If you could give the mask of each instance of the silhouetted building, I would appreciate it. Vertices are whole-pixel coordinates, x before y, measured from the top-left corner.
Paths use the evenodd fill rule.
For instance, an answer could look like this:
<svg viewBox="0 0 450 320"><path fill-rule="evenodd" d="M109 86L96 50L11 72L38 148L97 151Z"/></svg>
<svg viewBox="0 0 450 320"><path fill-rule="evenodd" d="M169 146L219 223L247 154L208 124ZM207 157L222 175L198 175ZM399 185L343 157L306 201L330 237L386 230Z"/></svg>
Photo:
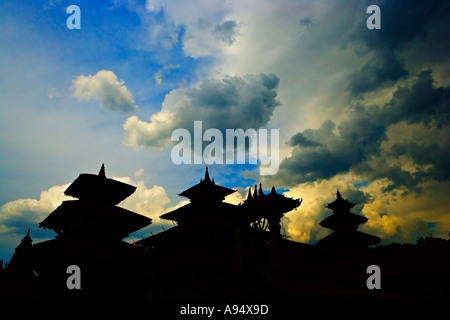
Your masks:
<svg viewBox="0 0 450 320"><path fill-rule="evenodd" d="M207 166L204 178L197 184L180 193L179 196L189 198L189 203L170 212L163 214L160 218L172 221L177 225L169 229L136 242L139 245L153 250L164 256L168 252L175 258L177 264L185 264L184 271L201 272L208 268L228 268L227 264L232 264L232 254L234 247L234 231L228 226L221 223L223 217L234 211L237 206L223 201L226 197L236 191L219 185L217 185L209 175ZM195 260L195 266L188 263L194 256L199 258Z"/></svg>
<svg viewBox="0 0 450 320"><path fill-rule="evenodd" d="M22 239L20 244L15 248L15 251L13 255L10 260L9 265L11 267L13 267L20 263L21 260L26 258L31 252L32 248L32 240L30 236L30 229L28 229L26 236Z"/></svg>
<svg viewBox="0 0 450 320"><path fill-rule="evenodd" d="M182 207L176 209L161 216L162 219L171 220L176 222L180 225L187 224L191 225L201 223L211 223L219 215L230 211L234 209L235 205L223 202L224 198L236 191L216 184L213 178L211 181L208 170L206 166L205 177L199 183L184 191L178 195L189 199L190 203Z"/></svg>
<svg viewBox="0 0 450 320"><path fill-rule="evenodd" d="M318 241L317 245L320 246L337 249L347 249L366 248L372 245L378 244L382 240L378 237L357 231L358 226L367 222L367 218L353 213L350 211L355 205L342 197L338 189L336 200L326 205L325 207L332 210L333 214L320 222L320 226L333 230L334 232L322 239Z"/></svg>
<svg viewBox="0 0 450 320"><path fill-rule="evenodd" d="M264 231L269 228L269 241L270 263L271 269L276 270L280 268L280 252L279 247L282 239L281 230L281 220L284 214L300 206L303 200L289 198L283 195L277 193L273 186L271 192L266 195L263 193L261 182L259 186L259 192L255 184L253 196L251 193L251 188L249 188L248 197L235 213L237 220L241 222L240 225L250 224L254 229Z"/></svg>
<svg viewBox="0 0 450 320"><path fill-rule="evenodd" d="M193 251L204 251L208 252L207 258L208 262L214 261L214 255L218 255L216 261L218 265L224 266L234 261L234 269L239 272L245 269L251 264L256 265L260 263L260 267L266 265L265 261L270 259L272 268L278 268L278 243L281 238L280 223L283 214L299 206L301 201L288 198L277 193L273 187L270 194L264 195L261 184L258 192L256 185L254 195L249 191L249 197L243 204L235 205L223 202L226 196L232 194L234 190L217 185L209 176L208 167L206 167L205 176L199 183L179 194L189 199L190 203L165 214L160 218L176 221L178 225L170 229L137 242L137 244L158 249L164 248L180 254L189 254ZM265 231L268 227L270 232Z"/></svg>
<svg viewBox="0 0 450 320"><path fill-rule="evenodd" d="M366 248L380 242L380 238L356 231L358 227L368 219L350 211L356 205L344 199L338 191L336 200L325 206L334 212L320 223L323 227L332 229L333 233L313 245L289 240L282 236L280 223L284 214L300 206L303 200L289 198L276 192L275 188L265 195L261 186L249 189L247 199L237 206L223 201L236 190L217 185L206 170L204 178L197 184L179 194L189 199L190 203L160 216L174 222L176 226L132 244L122 241L123 237L149 224L152 220L116 206L135 191L135 187L106 178L103 165L98 175L81 174L64 193L78 199L64 202L41 223L41 227L53 230L58 234L55 239L32 244L29 231L17 247L9 267L0 268L0 299L40 299L53 305L58 298L84 298L122 302L123 298L137 300L184 300L189 301L212 299L220 301L238 301L248 299L256 301L300 301L307 306L327 299L352 303L358 300L374 303L389 301L447 301L450 295L448 271L450 265L449 240L424 239L422 244L395 244L360 250L334 250L341 249ZM382 267L383 290L370 290L367 286L368 275L366 270L371 264ZM81 290L67 288L68 267L77 265L81 271ZM180 308L172 308L179 316Z"/></svg>
<svg viewBox="0 0 450 320"><path fill-rule="evenodd" d="M32 246L29 232L17 249L8 268L9 274L20 280L27 279L28 283L37 283L34 288L39 288L42 297L95 297L104 298L118 295L132 297L141 294L135 284L143 282L148 264L148 254L140 248L121 240L129 234L150 224L152 219L116 206L120 202L132 194L136 187L111 179L106 178L103 164L99 174L82 174L66 189L65 194L79 199L65 201L38 225L42 228L51 229L57 233L56 239L41 242ZM67 270L70 265L77 265L81 271L81 290L71 290L66 286Z"/></svg>
<svg viewBox="0 0 450 320"><path fill-rule="evenodd" d="M65 201L43 221L39 223L39 227L55 231L59 236L72 237L101 237L112 240L119 241L127 236L131 233L145 227L151 223L151 219L133 212L116 206L119 203L128 197L135 191L136 187L112 179L106 178L104 165L103 164L98 175L90 174L81 174L67 189L64 194L79 199Z"/></svg>

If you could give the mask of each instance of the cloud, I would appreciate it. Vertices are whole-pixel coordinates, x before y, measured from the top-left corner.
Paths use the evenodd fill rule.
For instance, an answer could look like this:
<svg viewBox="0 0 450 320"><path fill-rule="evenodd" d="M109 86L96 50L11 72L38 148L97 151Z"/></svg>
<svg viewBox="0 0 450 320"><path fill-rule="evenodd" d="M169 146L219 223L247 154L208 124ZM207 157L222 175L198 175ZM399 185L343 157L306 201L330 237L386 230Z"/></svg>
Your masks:
<svg viewBox="0 0 450 320"><path fill-rule="evenodd" d="M238 23L233 20L228 20L215 24L204 18L200 17L196 23L187 23L186 27L186 31L183 37L183 49L186 54L194 58L197 58L205 56L213 56L217 57L221 55L224 48L232 45L236 41L236 37L238 34Z"/></svg>
<svg viewBox="0 0 450 320"><path fill-rule="evenodd" d="M350 76L349 90L352 95L357 96L368 92L387 87L394 84L398 81L407 77L409 73L405 69L404 64L397 59L391 52L387 53L379 54L369 62L363 66L359 72L355 73Z"/></svg>
<svg viewBox="0 0 450 320"><path fill-rule="evenodd" d="M304 18L300 20L300 25L308 29L311 28L315 27L317 23L314 19L314 18L310 16L305 18Z"/></svg>
<svg viewBox="0 0 450 320"><path fill-rule="evenodd" d="M177 65L170 64L163 67L163 68L157 71L154 75L154 79L157 85L161 85L162 83L163 77L168 75L172 69L173 70L177 69L181 66L179 64Z"/></svg>
<svg viewBox="0 0 450 320"><path fill-rule="evenodd" d="M139 181L136 183L128 177L115 177L112 179L136 186L136 191L131 196L120 203L120 206L127 209L148 217L154 220L157 220L159 216L165 212L165 207L170 201L163 187L156 185L148 189L143 181Z"/></svg>
<svg viewBox="0 0 450 320"><path fill-rule="evenodd" d="M214 28L214 33L217 37L218 39L222 41L226 44L228 45L232 45L234 43L237 32L238 25L236 21L232 20L228 20L216 25Z"/></svg>
<svg viewBox="0 0 450 320"><path fill-rule="evenodd" d="M140 176L141 178L144 173L144 169L140 169L134 172L134 177L139 178Z"/></svg>
<svg viewBox="0 0 450 320"><path fill-rule="evenodd" d="M386 110L383 112L381 121L386 121L387 125L399 122L403 120L409 123L417 123L422 122L426 124L433 124L439 126L448 125L450 121L450 111L449 107L450 101L450 87L435 87L431 70L421 71L412 85L401 86L395 91L392 100L386 104Z"/></svg>
<svg viewBox="0 0 450 320"><path fill-rule="evenodd" d="M220 130L241 128L245 130L249 128L259 128L267 124L279 103L276 99L279 80L274 74L261 74L229 77L229 75L220 80L212 79L204 80L196 87L175 89L165 96L161 111L152 115L149 123L145 122L134 116L128 118L123 126L125 133L123 142L126 146L139 148L148 147L163 147L169 142L172 132L178 128L185 128L192 131L194 121L199 120L203 121L203 129L216 128Z"/></svg>
<svg viewBox="0 0 450 320"><path fill-rule="evenodd" d="M336 189L338 189L344 198L356 204L351 212L362 215L368 218L368 222L359 226L359 231L378 236L382 238L382 245L394 242L409 243L414 241L421 236L431 236L432 232L426 223L424 219L436 221L436 217L427 216L422 212L411 215L411 207L416 206L418 211L428 206L429 198L420 199L408 198L410 205L406 209L403 202L390 203L387 196L380 192L380 182L374 182L363 188L355 188L353 184L347 181L350 177L342 175L330 179L300 184L283 194L289 197L304 199L300 207L286 214L283 220L283 226L291 240L315 244L319 240L329 234L331 230L321 227L319 223L325 218L332 214L332 211L324 207L328 203L334 201L336 197ZM438 221L447 227L449 222L441 215ZM445 230L437 236L446 235Z"/></svg>
<svg viewBox="0 0 450 320"><path fill-rule="evenodd" d="M225 48L230 46L235 42L239 26L237 22L231 19L225 19L226 15L232 4L230 3L209 3L201 0L192 2L187 6L184 1L176 1L164 2L157 0L146 0L145 11L134 9L140 16L146 26L149 37L150 43L157 44L162 43L166 49L172 49L171 34L182 35L182 48L185 55L194 58L207 57L219 58ZM180 31L182 27L183 32Z"/></svg>
<svg viewBox="0 0 450 320"><path fill-rule="evenodd" d="M61 93L57 91L57 89L53 87L48 90L47 95L49 99L52 99L56 97L61 97L62 95Z"/></svg>
<svg viewBox="0 0 450 320"><path fill-rule="evenodd" d="M379 199L377 199L371 203L364 205L363 214L368 218L368 222L359 229L364 232L380 235L382 238L382 244L394 242L410 243L416 240L421 236L425 237L433 235L427 224L422 219L414 218L407 218L388 213L385 204Z"/></svg>
<svg viewBox="0 0 450 320"><path fill-rule="evenodd" d="M408 85L398 86L391 99L382 106L357 104L346 114L346 118L337 126L330 120L325 121L319 129L307 129L292 136L288 144L294 147L292 155L281 162L278 175L279 179L291 186L301 183L331 178L335 175L354 172L370 180L387 178L392 182L384 188L386 192L402 187L410 191L420 192L419 184L428 179L444 180L449 178L450 174L445 163L448 156L448 143L444 141L440 143L424 142L420 144L411 140L406 135L402 141L385 145L389 140L396 139L393 135L402 133L387 130L392 126L402 123L413 125L422 124L414 135L419 137L430 134L431 130L446 134L449 121L450 87L434 87L431 71L423 71ZM413 168L400 164L399 159L406 157L414 163Z"/></svg>
<svg viewBox="0 0 450 320"><path fill-rule="evenodd" d="M299 184L283 194L284 196L303 199L301 206L295 210L286 213L283 224L286 234L291 240L314 244L319 240L332 232L328 229L321 227L319 223L326 217L331 215L332 211L324 207L328 203L333 202L336 198L336 191L338 188L343 197L358 205L351 211L357 214L361 214L364 203L372 201L371 195L355 188L352 184L336 177L329 180L323 180L310 183Z"/></svg>
<svg viewBox="0 0 450 320"><path fill-rule="evenodd" d="M350 75L349 89L351 94L356 96L394 84L399 80L407 77L409 73L408 69L417 69L415 65L427 66L428 68L448 62L449 47L439 45L440 40L445 38L443 31L448 28L450 22L445 13L450 7L446 1L437 0L426 3L417 0L408 2L406 10L403 2L380 1L382 28L376 32L372 32L366 28L359 28L359 22L349 35L348 41L353 44L359 55L370 57L360 70ZM436 50L430 42L434 38L441 50Z"/></svg>
<svg viewBox="0 0 450 320"><path fill-rule="evenodd" d="M81 75L72 80L72 86L73 96L77 98L80 101L87 101L94 100L98 101L101 107L107 110L116 111L123 113L129 113L137 110L138 108L134 103L134 97L124 84L124 81L119 81L116 75L111 70L100 70L93 76L91 75L87 76Z"/></svg>
<svg viewBox="0 0 450 320"><path fill-rule="evenodd" d="M36 241L36 239L43 241L54 237L53 232L38 228L38 223L45 219L51 212L57 208L66 197L63 192L70 184L54 186L40 193L39 199L18 199L7 203L0 207L0 233L2 240L0 247L0 253L7 253L7 257L14 252L14 248L18 246L21 240L26 234L28 229L30 229L32 238Z"/></svg>
<svg viewBox="0 0 450 320"><path fill-rule="evenodd" d="M160 1L156 0L147 0L145 4L145 6L146 10L153 13L157 13L161 11L162 9L162 4Z"/></svg>
<svg viewBox="0 0 450 320"><path fill-rule="evenodd" d="M6 203L0 209L0 223L1 223L7 226L13 226L13 223L20 221L23 223L35 223L39 222L43 219L66 199L64 192L70 184L65 184L67 185L54 186L40 193L40 199L20 199Z"/></svg>
<svg viewBox="0 0 450 320"><path fill-rule="evenodd" d="M232 188L237 191L227 196L224 202L230 203L236 205L242 204L242 202L246 199L247 199L248 192L248 188L244 188L239 187L235 188Z"/></svg>
<svg viewBox="0 0 450 320"><path fill-rule="evenodd" d="M64 201L73 199L64 195L64 192L70 184L55 186L41 192L39 199L18 199L7 203L0 207L0 232L3 244L0 248L0 251L9 252L13 252L14 248L19 244L19 239L23 238L29 228L31 231L31 235L34 240L45 240L54 238L54 232L38 228L38 223L42 221ZM167 211L166 205L170 203L169 199L164 188L158 185L148 188L143 181L134 181L128 177L114 177L115 180L136 186L136 190L133 194L118 205L118 206L135 212L153 219L152 225L164 223L158 217Z"/></svg>

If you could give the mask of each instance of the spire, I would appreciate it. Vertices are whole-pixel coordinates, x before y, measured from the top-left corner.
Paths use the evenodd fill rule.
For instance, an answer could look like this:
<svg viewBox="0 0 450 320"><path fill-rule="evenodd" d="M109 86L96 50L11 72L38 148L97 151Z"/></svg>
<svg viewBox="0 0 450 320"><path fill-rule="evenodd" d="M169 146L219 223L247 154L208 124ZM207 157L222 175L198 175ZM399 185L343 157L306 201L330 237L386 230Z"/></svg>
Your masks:
<svg viewBox="0 0 450 320"><path fill-rule="evenodd" d="M251 200L252 198L251 189L252 189L250 186L248 193L248 195L247 200Z"/></svg>
<svg viewBox="0 0 450 320"><path fill-rule="evenodd" d="M205 176L204 181L211 182L211 181L208 171L208 166L206 166Z"/></svg>
<svg viewBox="0 0 450 320"><path fill-rule="evenodd" d="M253 198L256 198L258 195L257 190L257 186L255 183Z"/></svg>
<svg viewBox="0 0 450 320"><path fill-rule="evenodd" d="M275 189L276 188L272 187L270 194L277 194Z"/></svg>
<svg viewBox="0 0 450 320"><path fill-rule="evenodd" d="M32 242L32 240L30 236L30 229L28 229L28 231L26 235L21 241L22 242L28 243L27 244Z"/></svg>
<svg viewBox="0 0 450 320"><path fill-rule="evenodd" d="M262 188L262 185L260 181L259 188L259 194L260 196L264 195Z"/></svg>
<svg viewBox="0 0 450 320"><path fill-rule="evenodd" d="M331 247L339 249L353 249L358 247L365 248L369 247L371 245L378 244L381 240L380 238L357 231L359 225L366 223L368 221L367 217L355 214L350 211L355 205L342 197L338 189L337 188L336 196L336 200L326 205L325 207L332 210L332 214L321 221L320 226L333 230L333 233L318 241L317 245Z"/></svg>
<svg viewBox="0 0 450 320"><path fill-rule="evenodd" d="M104 164L102 164L101 168L98 174L99 177L102 178L106 178L105 169Z"/></svg>

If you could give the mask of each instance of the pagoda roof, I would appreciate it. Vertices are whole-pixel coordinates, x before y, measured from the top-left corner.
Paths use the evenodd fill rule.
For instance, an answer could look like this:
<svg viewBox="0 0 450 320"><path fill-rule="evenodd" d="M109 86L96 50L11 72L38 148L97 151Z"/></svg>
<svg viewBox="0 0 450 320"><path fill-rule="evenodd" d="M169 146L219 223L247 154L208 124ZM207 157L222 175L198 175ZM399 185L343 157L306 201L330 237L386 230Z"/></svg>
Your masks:
<svg viewBox="0 0 450 320"><path fill-rule="evenodd" d="M137 245L147 246L151 246L158 243L175 243L181 240L181 239L189 234L189 230L184 229L186 228L182 228L175 226L168 229L155 234L143 239L136 241Z"/></svg>
<svg viewBox="0 0 450 320"><path fill-rule="evenodd" d="M119 207L111 205L106 205L102 203L89 202L81 200L70 200L64 202L45 219L39 225L39 227L52 230L59 234L70 233L76 233L117 237L121 239L138 230L150 224L152 220L149 218Z"/></svg>
<svg viewBox="0 0 450 320"><path fill-rule="evenodd" d="M381 242L381 238L361 232L357 231L351 232L334 232L322 239L318 241L317 245L320 246L332 248L354 248L359 247L366 248L371 245L375 245Z"/></svg>
<svg viewBox="0 0 450 320"><path fill-rule="evenodd" d="M320 224L323 227L328 228L333 230L342 229L357 229L358 225L366 223L368 220L366 217L349 212L342 213L334 213L321 221Z"/></svg>
<svg viewBox="0 0 450 320"><path fill-rule="evenodd" d="M216 204L212 205L201 203L190 203L183 206L160 216L160 218L174 221L178 222L191 221L196 221L201 220L206 222L207 221L213 220L220 215L225 214L234 210L238 207L235 205L223 202L221 202Z"/></svg>
<svg viewBox="0 0 450 320"><path fill-rule="evenodd" d="M84 173L79 175L79 177L65 190L64 195L71 196L83 200L87 200L100 202L104 202L115 205L119 203L131 195L136 189L136 187L112 179L106 178L104 166L103 164L98 175Z"/></svg>
<svg viewBox="0 0 450 320"><path fill-rule="evenodd" d="M276 192L274 186L268 195L263 193L261 183L257 193L257 187L255 184L255 191L253 197L251 194L251 188L250 188L248 197L236 212L235 217L250 222L258 220L262 218L267 218L272 215L282 216L283 214L292 210L300 206L303 200L290 198Z"/></svg>
<svg viewBox="0 0 450 320"><path fill-rule="evenodd" d="M196 200L198 199L206 201L211 200L223 200L226 196L235 192L235 190L220 186L215 184L214 179L211 180L208 171L208 167L206 167L205 178L201 179L200 183L199 183L180 193L179 196L185 197L191 200Z"/></svg>
<svg viewBox="0 0 450 320"><path fill-rule="evenodd" d="M326 205L325 207L330 209L334 211L348 211L355 206L355 204L345 199L343 199L339 191L337 189L336 200Z"/></svg>
<svg viewBox="0 0 450 320"><path fill-rule="evenodd" d="M15 251L11 258L9 262L9 266L11 267L16 265L16 264L20 263L21 260L27 257L31 250L33 246L32 243L33 242L30 236L30 229L28 229L26 236L22 239L20 244L15 248Z"/></svg>

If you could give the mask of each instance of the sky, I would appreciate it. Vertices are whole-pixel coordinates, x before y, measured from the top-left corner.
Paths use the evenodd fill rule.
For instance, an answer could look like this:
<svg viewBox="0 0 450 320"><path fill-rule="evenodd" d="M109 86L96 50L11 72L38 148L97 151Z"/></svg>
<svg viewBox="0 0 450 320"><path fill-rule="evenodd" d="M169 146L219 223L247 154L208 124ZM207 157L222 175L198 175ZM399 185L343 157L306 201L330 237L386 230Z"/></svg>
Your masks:
<svg viewBox="0 0 450 320"><path fill-rule="evenodd" d="M175 143L170 139L174 129L185 128L193 134L193 121L202 121L203 129L256 129L279 130L279 171L272 175L260 175L260 164L211 164L208 170L217 183L238 191L225 200L237 204L245 198L247 188L261 182L267 193L272 186L289 197L304 199L300 208L286 214L282 221L282 230L290 240L314 244L331 231L319 226L319 222L331 213L324 205L334 200L338 188L343 197L357 204L353 211L370 219L360 230L381 237L384 243L412 243L422 236L449 237L450 141L450 61L448 1L320 1L284 0L212 1L150 0L76 1L52 0L47 1L0 1L0 259L7 261L29 228L34 243L54 238L53 231L39 229L38 224L66 199L63 192L80 173L97 173L104 162L107 176L137 186L136 192L123 202L121 206L153 219L152 225L131 235L128 242L171 227L172 223L159 219L160 215L188 202L177 194L197 183L204 176L205 164L174 164L170 155ZM369 5L379 5L381 29L367 29ZM80 29L68 29L69 5L80 7Z"/></svg>

